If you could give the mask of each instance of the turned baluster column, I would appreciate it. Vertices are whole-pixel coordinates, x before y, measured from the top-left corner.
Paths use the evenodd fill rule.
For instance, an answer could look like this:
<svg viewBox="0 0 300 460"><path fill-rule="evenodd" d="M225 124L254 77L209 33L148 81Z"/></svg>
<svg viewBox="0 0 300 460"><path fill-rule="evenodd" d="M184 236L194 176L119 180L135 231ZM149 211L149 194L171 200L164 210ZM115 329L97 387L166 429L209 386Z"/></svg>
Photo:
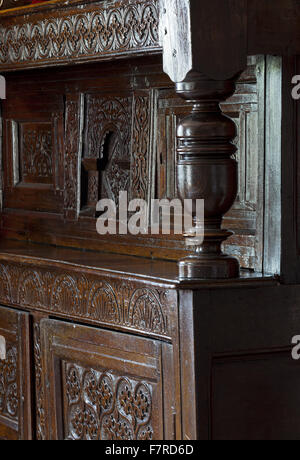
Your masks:
<svg viewBox="0 0 300 460"><path fill-rule="evenodd" d="M178 191L180 199L204 200L204 242L200 245L194 245L194 254L179 262L179 272L180 278L207 278L233 278L239 276L239 264L236 258L224 255L221 250L221 244L233 233L221 228L223 216L231 207L235 201L237 190L237 163L233 156L236 150L232 142L236 134L236 128L234 122L229 118L222 114L219 104L233 94L235 87L235 80L216 81L197 73L192 73L182 82L176 84L176 92L185 99L193 103L193 112L179 123L177 130L177 169ZM194 226L202 225L196 221L195 208L193 211ZM193 240L187 233L186 237L190 245Z"/></svg>
<svg viewBox="0 0 300 460"><path fill-rule="evenodd" d="M221 244L232 234L222 228L222 218L234 202L237 190L237 165L233 156L235 148L232 142L236 132L234 122L221 113L219 104L234 93L236 77L245 69L247 61L247 13L249 4L247 0L160 0L160 38L163 50L163 69L175 84L176 92L182 97L193 104L193 112L179 123L177 134L177 165L178 191L181 199L204 199L204 240L202 244L195 245L193 254L179 262L179 277L186 279L196 279L233 278L239 276L239 264L235 258L224 255L221 250ZM185 239L190 243L191 239L188 234Z"/></svg>

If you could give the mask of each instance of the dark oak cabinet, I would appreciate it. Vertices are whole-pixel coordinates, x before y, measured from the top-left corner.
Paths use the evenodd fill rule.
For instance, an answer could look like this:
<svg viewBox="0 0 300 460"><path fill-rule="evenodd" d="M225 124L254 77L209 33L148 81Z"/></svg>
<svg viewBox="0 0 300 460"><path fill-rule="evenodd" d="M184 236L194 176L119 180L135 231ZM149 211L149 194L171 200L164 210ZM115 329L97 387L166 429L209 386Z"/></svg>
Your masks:
<svg viewBox="0 0 300 460"><path fill-rule="evenodd" d="M0 439L77 440L273 440L300 439L299 394L300 366L292 357L292 338L300 334L300 233L299 182L300 178L299 101L293 98L291 81L300 70L300 2L293 0L52 0L33 5L26 1L0 1L0 90L6 82L6 97L0 104ZM141 234L98 234L97 229L97 201L111 199L120 209L119 192L127 192L128 201L141 199L147 210ZM191 205L193 225L203 233L203 240L191 238L190 227L178 235L172 221L169 234L151 232L153 200L187 200L204 200L203 223Z"/></svg>

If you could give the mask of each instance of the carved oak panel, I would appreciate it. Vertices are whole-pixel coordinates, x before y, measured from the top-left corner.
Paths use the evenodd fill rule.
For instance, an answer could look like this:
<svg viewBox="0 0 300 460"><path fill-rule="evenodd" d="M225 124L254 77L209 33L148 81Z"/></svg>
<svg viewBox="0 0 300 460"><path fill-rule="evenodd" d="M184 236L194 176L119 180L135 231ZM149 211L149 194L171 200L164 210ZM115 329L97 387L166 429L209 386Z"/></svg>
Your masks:
<svg viewBox="0 0 300 460"><path fill-rule="evenodd" d="M40 15L38 10L30 15L20 15L15 18L13 26L9 16L2 15L0 30L0 70L24 68L70 62L84 62L88 60L112 57L118 55L137 54L159 50L158 25L158 0L141 0L133 3L127 0L126 1L100 2L93 2L89 5L85 5L84 12L71 5L65 5L60 8L52 9L50 15ZM44 13L46 8L42 8Z"/></svg>
<svg viewBox="0 0 300 460"><path fill-rule="evenodd" d="M85 191L86 199L87 204L95 205L100 198L108 198L118 202L119 191L130 191L131 144L132 114L132 94L117 96L96 95L86 95L86 115L85 148L83 162L83 168L87 175L86 181L87 187ZM92 163L90 159L96 160Z"/></svg>
<svg viewBox="0 0 300 460"><path fill-rule="evenodd" d="M52 439L111 440L164 439L163 395L163 366L162 345L157 341L81 326L77 326L51 320L41 320L41 338L45 368L45 384L48 416L48 437ZM172 405L171 394L167 405Z"/></svg>
<svg viewBox="0 0 300 460"><path fill-rule="evenodd" d="M52 127L52 123L20 123L20 130L20 182L23 183L47 183L52 184L54 180L53 176L55 159L53 157L53 150Z"/></svg>
<svg viewBox="0 0 300 460"><path fill-rule="evenodd" d="M61 193L62 183L61 175L62 167L64 114L63 97L59 95L47 95L43 92L38 94L33 90L20 96L20 90L14 90L7 84L10 97L3 105L4 127L4 167L5 171L4 180L4 207L10 209L21 209L30 211L49 212L58 212L62 207Z"/></svg>
<svg viewBox="0 0 300 460"><path fill-rule="evenodd" d="M82 103L82 97L77 94L69 94L66 98L65 111L64 116L66 121L64 135L65 143L64 166L64 208L66 217L74 218L78 217L80 205L80 167L81 147Z"/></svg>
<svg viewBox="0 0 300 460"><path fill-rule="evenodd" d="M71 363L63 362L63 387L64 405L66 409L65 420L65 435L68 440L122 440L126 439L151 440L153 436L153 428L151 423L153 404L152 399L153 385L142 381L122 376L107 370L97 371L93 369L88 369Z"/></svg>
<svg viewBox="0 0 300 460"><path fill-rule="evenodd" d="M110 325L123 329L139 331L146 334L170 339L177 315L177 297L175 291L152 288L136 282L113 279L103 276L98 276L53 268L32 267L21 264L11 263L1 263L0 268L0 300L4 303L60 315L80 320L84 319L90 322L106 325Z"/></svg>
<svg viewBox="0 0 300 460"><path fill-rule="evenodd" d="M0 335L4 340L4 359L0 359L0 439L8 439L12 440L21 439L30 439L32 435L31 419L30 380L29 329L29 315L27 314L11 310L4 307L0 307Z"/></svg>
<svg viewBox="0 0 300 460"><path fill-rule="evenodd" d="M87 94L85 100L85 137L82 165L82 184L81 199L84 213L94 215L96 203L99 199L106 198L112 199L118 204L119 191L128 191L128 199L137 198L148 200L150 196L151 134L151 97L149 91L131 92L111 95L99 94Z"/></svg>

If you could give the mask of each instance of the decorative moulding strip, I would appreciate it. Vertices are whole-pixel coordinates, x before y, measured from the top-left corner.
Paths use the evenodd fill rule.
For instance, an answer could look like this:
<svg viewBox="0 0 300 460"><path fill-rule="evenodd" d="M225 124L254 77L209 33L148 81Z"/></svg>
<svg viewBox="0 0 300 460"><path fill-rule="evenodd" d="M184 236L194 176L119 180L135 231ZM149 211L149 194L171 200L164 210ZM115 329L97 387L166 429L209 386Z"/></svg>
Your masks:
<svg viewBox="0 0 300 460"><path fill-rule="evenodd" d="M2 17L0 28L0 71L4 71L45 66L103 60L121 56L158 52L160 51L158 32L159 27L158 0L125 0L112 2L99 2L86 5L63 7L51 11L51 15L41 11L35 10L32 14L13 17Z"/></svg>

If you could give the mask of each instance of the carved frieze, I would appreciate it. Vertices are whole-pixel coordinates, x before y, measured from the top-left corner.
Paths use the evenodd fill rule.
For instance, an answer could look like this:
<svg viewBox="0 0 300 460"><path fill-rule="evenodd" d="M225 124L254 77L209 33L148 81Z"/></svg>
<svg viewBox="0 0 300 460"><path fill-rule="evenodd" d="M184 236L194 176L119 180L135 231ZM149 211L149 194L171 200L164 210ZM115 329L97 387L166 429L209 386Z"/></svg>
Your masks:
<svg viewBox="0 0 300 460"><path fill-rule="evenodd" d="M65 431L67 439L76 440L151 440L153 435L153 429L151 425L152 405L152 383L119 375L109 370L97 371L93 369L86 369L78 365L65 362L63 382L65 404L67 416L65 418Z"/></svg>
<svg viewBox="0 0 300 460"><path fill-rule="evenodd" d="M138 53L159 49L158 28L158 0L142 0L133 2L128 1L102 2L85 6L84 10L80 11L67 6L59 8L43 18L39 13L33 13L29 16L17 16L13 23L3 16L0 28L0 70L41 65L45 65L74 61L98 60L102 57Z"/></svg>
<svg viewBox="0 0 300 460"><path fill-rule="evenodd" d="M114 325L120 328L130 329L147 333L154 336L171 337L171 324L174 319L176 308L176 292L162 289L149 288L136 282L108 278L74 272L63 271L53 268L33 268L14 263L1 263L0 268L0 302L12 304L20 307L61 314L65 317L71 317L78 320L85 319L91 322L101 324Z"/></svg>

